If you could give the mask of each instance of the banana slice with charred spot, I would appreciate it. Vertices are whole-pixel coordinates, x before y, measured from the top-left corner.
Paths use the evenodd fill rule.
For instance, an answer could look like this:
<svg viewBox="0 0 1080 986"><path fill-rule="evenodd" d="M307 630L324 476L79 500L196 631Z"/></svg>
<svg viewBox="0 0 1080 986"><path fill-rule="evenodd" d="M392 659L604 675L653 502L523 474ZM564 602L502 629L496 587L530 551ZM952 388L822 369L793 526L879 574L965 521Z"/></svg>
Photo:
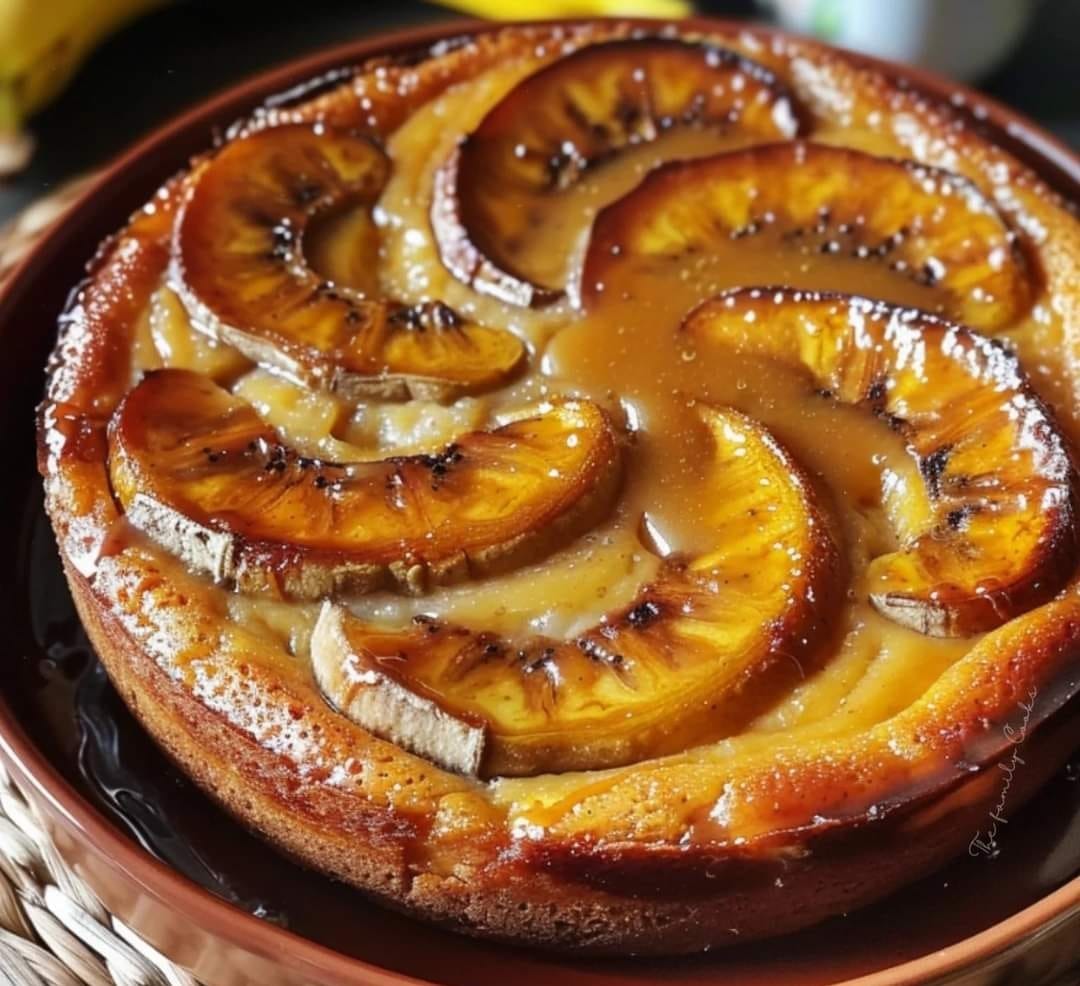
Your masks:
<svg viewBox="0 0 1080 986"><path fill-rule="evenodd" d="M644 588L633 604L571 642L539 637L517 643L426 618L404 631L367 625L332 603L325 604L311 641L315 674L330 701L362 726L450 769L489 776L610 767L668 753L736 732L784 687L806 672L844 590L838 551L812 486L788 453L759 425L731 409L709 408L702 414L716 450L701 488L716 549L693 559L666 562L656 582Z"/></svg>
<svg viewBox="0 0 1080 986"><path fill-rule="evenodd" d="M646 143L677 127L690 127L743 133L767 140L793 137L798 128L790 95L770 71L730 50L674 39L647 38L613 41L583 48L545 67L516 86L463 141L437 175L431 220L444 263L456 277L480 291L519 305L542 305L560 297L563 285L537 283L519 269L516 251L529 237L531 224L545 209L550 196L577 182L585 171L630 146Z"/></svg>
<svg viewBox="0 0 1080 986"><path fill-rule="evenodd" d="M885 616L923 633L938 636L962 636L996 628L1022 612L1051 598L1068 578L1076 563L1074 472L1066 442L1043 403L1032 390L1016 359L998 344L970 330L920 312L855 297L763 288L735 291L706 302L689 315L682 330L700 347L713 342L807 370L814 385L836 400L866 408L903 435L918 462L932 507L930 528L913 532L899 550L873 559L868 573L871 601Z"/></svg>
<svg viewBox="0 0 1080 986"><path fill-rule="evenodd" d="M126 398L111 422L109 463L113 489L130 522L192 565L249 591L277 591L296 598L318 598L335 591L368 591L386 585L419 592L432 583L488 572L542 556L596 522L612 503L620 477L620 451L615 431L602 410L591 402L566 400L542 407L540 413L489 431L467 433L441 453L342 465L303 457L284 445L250 405L189 370L162 370L148 375Z"/></svg>
<svg viewBox="0 0 1080 986"><path fill-rule="evenodd" d="M820 251L887 264L900 276L939 288L946 297L948 315L979 329L996 329L1013 323L1030 307L1032 275L1014 236L990 202L966 178L914 162L876 157L857 150L793 141L660 166L626 196L601 211L594 223L580 277L580 296L585 307L596 305L616 282L619 269L632 273L633 265L653 260L707 254L714 243L772 232L795 247L812 240Z"/></svg>
<svg viewBox="0 0 1080 986"><path fill-rule="evenodd" d="M385 184L391 170L386 156L368 141L319 126L288 125L255 132L231 142L197 170L176 228L172 279L196 327L299 383L336 390L353 399L369 396L439 398L496 386L515 372L526 354L522 342L510 332L467 323L443 304L408 308L327 282L305 260L303 239L314 218L336 208L372 206Z"/></svg>

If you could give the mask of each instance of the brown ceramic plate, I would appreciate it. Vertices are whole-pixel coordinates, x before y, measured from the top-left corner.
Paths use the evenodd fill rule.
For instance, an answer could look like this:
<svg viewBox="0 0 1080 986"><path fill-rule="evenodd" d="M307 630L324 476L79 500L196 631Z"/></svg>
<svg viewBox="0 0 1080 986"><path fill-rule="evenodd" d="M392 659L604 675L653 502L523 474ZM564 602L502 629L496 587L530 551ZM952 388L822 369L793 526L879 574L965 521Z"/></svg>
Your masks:
<svg viewBox="0 0 1080 986"><path fill-rule="evenodd" d="M7 460L0 593L9 645L0 680L0 755L41 810L61 850L117 914L161 949L213 986L240 984L405 984L568 986L663 983L703 986L893 986L930 983L1060 986L1077 982L1080 942L1080 759L1007 825L998 858L969 857L876 906L785 939L684 960L573 961L462 938L377 908L358 894L285 861L205 800L148 741L115 696L80 631L42 511L33 459L33 413L58 314L95 246L223 127L272 94L372 55L422 46L451 33L491 29L457 22L350 44L291 64L221 95L167 125L120 158L38 245L0 293L4 359L0 363L0 435ZM1024 159L1064 195L1080 203L1080 160L1028 121L976 94L917 71L865 60L944 101L961 95L977 126Z"/></svg>

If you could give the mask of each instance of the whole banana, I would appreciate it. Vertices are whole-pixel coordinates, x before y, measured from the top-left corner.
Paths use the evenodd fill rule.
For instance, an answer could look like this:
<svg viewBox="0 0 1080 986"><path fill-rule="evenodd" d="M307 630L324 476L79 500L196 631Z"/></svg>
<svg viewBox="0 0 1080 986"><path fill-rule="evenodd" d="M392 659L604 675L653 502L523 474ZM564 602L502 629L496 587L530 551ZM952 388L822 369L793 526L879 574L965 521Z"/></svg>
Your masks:
<svg viewBox="0 0 1080 986"><path fill-rule="evenodd" d="M63 88L88 54L103 38L137 14L160 4L162 0L7 0L0 0L0 173L15 169L28 154L31 145L22 131L26 118L54 98Z"/></svg>

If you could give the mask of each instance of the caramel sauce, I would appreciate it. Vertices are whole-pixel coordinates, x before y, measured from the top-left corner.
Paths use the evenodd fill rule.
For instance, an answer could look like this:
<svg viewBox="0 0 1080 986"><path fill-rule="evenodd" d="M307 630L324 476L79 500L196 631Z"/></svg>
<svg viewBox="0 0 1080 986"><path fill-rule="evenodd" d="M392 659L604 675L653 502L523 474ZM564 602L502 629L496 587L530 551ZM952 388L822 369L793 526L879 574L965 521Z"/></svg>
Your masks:
<svg viewBox="0 0 1080 986"><path fill-rule="evenodd" d="M394 171L374 211L340 207L313 225L303 247L309 264L334 283L370 295L381 292L410 304L437 297L475 321L512 330L530 345L529 369L512 386L452 402L356 403L300 387L235 359L228 347L210 346L193 332L175 296L163 288L136 334L135 369L175 364L201 370L230 386L303 453L343 461L437 450L465 431L489 426L553 396L588 396L606 407L630 435L624 486L610 519L567 549L513 572L439 589L417 598L381 592L345 601L355 614L391 628L422 614L515 639L540 634L570 638L631 601L656 575L664 558L695 556L716 547L702 515L710 493L702 481L709 450L696 410L703 404L729 405L766 426L803 466L822 495L845 556L850 587L829 660L716 750L721 757L766 750L775 731L825 735L879 723L910 704L979 639L939 639L918 634L882 617L868 602L867 563L916 531L929 515L924 479L904 440L881 419L818 394L807 378L773 363L733 354L722 359L698 349L679 332L682 319L696 304L728 288L771 285L854 293L932 312L948 311L944 292L892 268L884 258L860 258L825 232L765 229L720 243L709 255L623 265L584 315L572 304L587 230L598 211L633 188L657 163L741 148L748 141L737 134L688 126L591 167L571 188L553 196L513 255L517 268L541 282L567 283L571 298L543 310L516 309L475 293L452 277L439 260L428 218L434 172L460 138L529 68L514 62L447 91L414 114L387 142ZM270 615L259 600L231 599L231 617L306 662L311 609L283 604ZM819 120L812 138L890 156L902 150L884 131L835 128ZM1009 331L1024 356L1057 326L1049 307L1039 302L1025 322ZM581 775L529 781L530 811L553 804L582 781ZM1031 371L1059 387L1060 372L1040 358ZM503 805L515 805L515 781L494 790Z"/></svg>
<svg viewBox="0 0 1080 986"><path fill-rule="evenodd" d="M679 324L696 303L724 289L747 285L787 283L800 288L890 292L894 300L909 304L933 302L928 291L866 263L825 258L813 251L787 251L780 243L732 241L729 255L710 258L707 265L664 264L657 268L628 271L625 284L610 284L602 310L558 332L548 345L541 360L544 372L559 383L600 399L617 399L639 433L627 500L648 517L672 552L699 552L709 546L701 540L700 510L705 492L695 480L696 466L708 458L702 432L692 424L697 401L733 406L770 427L824 483L838 503L864 513L880 506L883 476L887 470L916 488L914 463L897 436L879 420L821 397L806 380L776 365L733 354L720 364L680 337ZM785 264L786 251L795 255Z"/></svg>
<svg viewBox="0 0 1080 986"><path fill-rule="evenodd" d="M582 394L604 403L625 423L633 438L619 507L604 526L546 561L499 577L452 587L418 598L381 593L352 600L355 613L391 627L421 613L512 637L539 634L569 637L627 603L654 576L664 556L692 556L714 547L701 516L709 495L701 480L709 452L695 409L700 402L732 406L769 427L797 457L824 492L846 549L852 580L840 651L827 670L794 690L754 727L766 732L824 719L843 711L846 690L881 677L880 700L859 703L859 721L875 722L913 697L972 643L930 640L887 622L869 607L862 578L868 559L896 545L896 525L889 506L903 490L907 514L924 491L916 463L898 436L879 420L816 394L805 378L739 355L718 363L680 338L679 323L695 304L728 287L777 284L864 294L934 311L944 306L943 295L875 261L829 254L825 237L785 238L782 231L767 229L755 236L733 239L710 256L627 267L619 281L603 285L603 305L581 317L565 304L541 313L494 310L501 323L526 336L534 348L530 371L522 381L501 393L451 403L360 404L301 388L257 368L192 330L176 297L167 287L159 291L135 333L134 360L137 369L166 365L199 369L232 387L304 453L341 461L437 449L459 434L549 395ZM389 153L400 163L373 217L366 209L340 207L316 223L304 245L308 262L325 277L369 296L378 290L371 258L380 248L383 287L403 297L461 293L434 256L420 194L442 149L477 112L477 94L496 93L521 73L517 66L449 92L415 115L392 139ZM658 162L744 147L744 136L690 127L624 152L592 169L567 191L553 196L516 258L522 269L542 281L573 282L589 224L599 209L628 191ZM269 621L262 606L237 599L231 614L244 625L267 628L302 657L312 617L286 605ZM492 304L471 297L461 307L491 321ZM903 665L918 648L920 673L912 675ZM428 161L419 169L401 162Z"/></svg>

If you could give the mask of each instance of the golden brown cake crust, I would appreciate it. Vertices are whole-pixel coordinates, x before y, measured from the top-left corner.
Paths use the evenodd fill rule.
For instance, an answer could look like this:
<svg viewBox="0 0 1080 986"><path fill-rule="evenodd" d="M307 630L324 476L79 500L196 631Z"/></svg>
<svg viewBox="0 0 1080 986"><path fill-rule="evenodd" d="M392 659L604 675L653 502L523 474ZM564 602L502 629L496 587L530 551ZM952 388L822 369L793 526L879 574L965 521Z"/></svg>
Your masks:
<svg viewBox="0 0 1080 986"><path fill-rule="evenodd" d="M791 930L877 898L962 851L1001 793L996 763L1012 755L1011 729L1022 719L1031 754L1009 797L1016 807L1050 777L1079 740L1075 696L1080 687L1080 595L1074 579L1058 597L985 636L908 708L856 734L798 746L781 742L764 758L733 766L705 755L680 755L599 774L559 779L550 791L531 777L512 790L449 773L369 734L331 709L299 662L233 622L220 592L125 526L111 494L106 466L108 420L131 384L130 349L138 318L166 270L173 215L183 192L183 178L172 183L102 250L57 346L39 425L39 464L64 566L82 620L113 682L142 724L192 778L236 817L301 861L367 891L387 904L470 933L550 947L604 953L677 953ZM854 131L874 112L903 118L892 139L911 156L956 170L990 191L1014 224L1043 228L1036 261L1060 328L1043 392L1071 438L1080 435L1076 366L1080 311L1080 228L1054 195L1011 157L955 125L949 112L818 47L741 34L717 38L779 73L813 112L836 113L824 100L823 78L850 99L844 111ZM521 51L571 46L628 31L625 26L583 26L496 31L411 64L379 64L305 105L256 115L253 127L320 118L384 137L444 88ZM709 821L720 799L732 793L746 804L769 806L724 830ZM1043 339L1017 339L1021 357L1046 345Z"/></svg>

